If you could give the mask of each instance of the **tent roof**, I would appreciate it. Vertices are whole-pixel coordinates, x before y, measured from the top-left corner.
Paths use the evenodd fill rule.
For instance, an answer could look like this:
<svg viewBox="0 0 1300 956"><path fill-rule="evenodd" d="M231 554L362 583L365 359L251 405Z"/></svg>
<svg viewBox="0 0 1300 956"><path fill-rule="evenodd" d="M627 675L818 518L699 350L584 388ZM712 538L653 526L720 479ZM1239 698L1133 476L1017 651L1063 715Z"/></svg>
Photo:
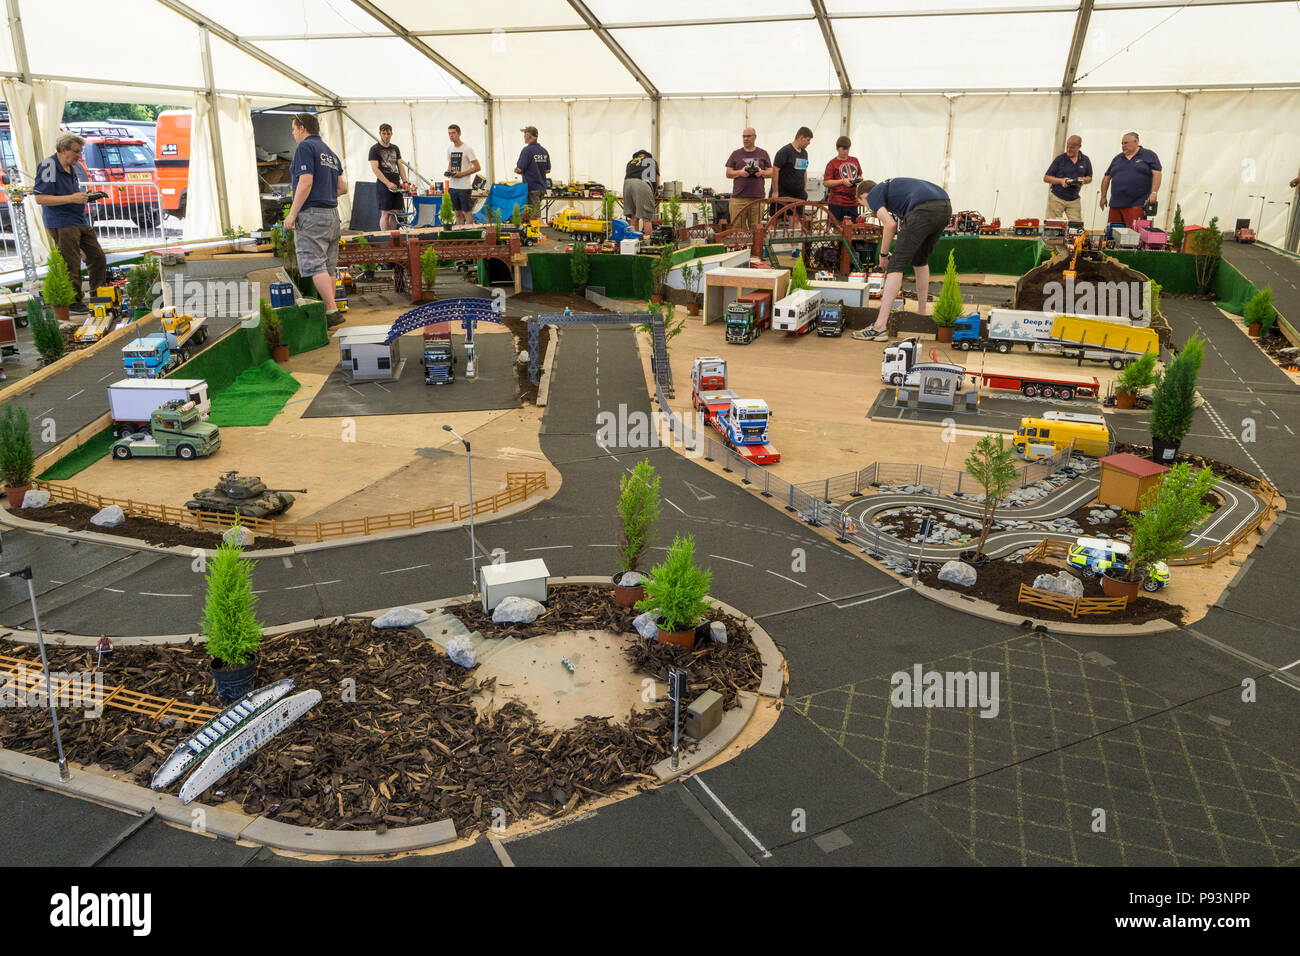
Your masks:
<svg viewBox="0 0 1300 956"><path fill-rule="evenodd" d="M147 56L68 58L59 37L68 20L92 23L102 16L98 2L17 0L29 66L22 70L12 42L0 44L0 71L79 84L180 91L204 89L203 65L195 54L198 24L210 27L215 86L221 91L310 100L599 97L676 95L1012 91L1075 89L1202 89L1300 85L1291 46L1300 29L1300 5L1292 0L926 0L916 9L898 0L747 0L743 15L724 15L693 0L662 0L641 9L616 0L479 0L449 17L424 0L116 0L113 19L130 24L134 45ZM1223 43L1229 33L1249 42Z"/></svg>

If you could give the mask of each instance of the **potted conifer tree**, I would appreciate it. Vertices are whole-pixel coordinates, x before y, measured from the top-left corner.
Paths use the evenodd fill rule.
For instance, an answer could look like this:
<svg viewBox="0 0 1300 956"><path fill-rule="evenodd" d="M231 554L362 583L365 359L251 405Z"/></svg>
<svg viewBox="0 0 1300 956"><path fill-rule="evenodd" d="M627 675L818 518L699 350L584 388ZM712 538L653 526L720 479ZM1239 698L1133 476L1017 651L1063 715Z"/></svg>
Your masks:
<svg viewBox="0 0 1300 956"><path fill-rule="evenodd" d="M694 562L694 537L690 536L684 538L679 535L675 538L663 562L654 568L650 579L646 586L646 597L635 605L640 612L652 612L656 615L659 643L674 643L688 651L694 648L696 627L709 611L709 606L705 600L711 583L711 571L697 567Z"/></svg>
<svg viewBox="0 0 1300 956"><path fill-rule="evenodd" d="M574 241L573 248L569 261L571 278L573 286L573 294L580 297L584 296L590 275L590 262L586 250L585 243L579 239Z"/></svg>
<svg viewBox="0 0 1300 956"><path fill-rule="evenodd" d="M934 306L932 317L936 327L937 342L952 342L955 320L963 313L964 305L961 296L957 272L955 264L954 252L950 250L946 269L940 295Z"/></svg>
<svg viewBox="0 0 1300 956"><path fill-rule="evenodd" d="M788 288L790 292L801 290L810 290L812 287L808 277L806 265L803 256L799 254L796 258L792 267L790 280Z"/></svg>
<svg viewBox="0 0 1300 956"><path fill-rule="evenodd" d="M1190 429L1195 412L1196 382L1204 355L1203 340L1195 333L1157 379L1153 395L1148 422L1153 441L1153 461L1164 464L1171 463L1176 457L1180 443Z"/></svg>
<svg viewBox="0 0 1300 956"><path fill-rule="evenodd" d="M444 190L439 210L439 224L446 229L454 228L456 223L455 216L455 212L452 203L449 190Z"/></svg>
<svg viewBox="0 0 1300 956"><path fill-rule="evenodd" d="M56 248L50 250L47 262L47 275L42 284L42 297L51 306L57 319L61 322L69 321L69 308L76 298L76 292L71 281L67 263Z"/></svg>
<svg viewBox="0 0 1300 956"><path fill-rule="evenodd" d="M1247 301L1243 314L1243 321L1248 325L1248 335L1257 338L1261 337L1271 329L1276 319L1276 310L1272 304L1272 292L1271 287L1265 287Z"/></svg>
<svg viewBox="0 0 1300 956"><path fill-rule="evenodd" d="M704 276L704 267L698 259L683 266L682 271L682 278L683 284L691 299L687 306L689 315L699 316L701 308L701 300L698 289Z"/></svg>
<svg viewBox="0 0 1300 956"><path fill-rule="evenodd" d="M289 360L289 346L283 343L283 328L280 320L267 297L261 297L260 302L260 318L265 341L273 360L278 364L283 364Z"/></svg>
<svg viewBox="0 0 1300 956"><path fill-rule="evenodd" d="M660 479L647 459L643 459L634 466L630 474L620 478L620 494L617 506L618 526L617 543L618 573L614 574L616 603L624 607L632 607L646 596L644 581L647 575L640 571L640 562L654 539L654 525L660 514Z"/></svg>
<svg viewBox="0 0 1300 956"><path fill-rule="evenodd" d="M659 303L664 301L667 279L672 270L673 246L667 243L661 251L659 256L652 265L652 280L653 286L651 302Z"/></svg>
<svg viewBox="0 0 1300 956"><path fill-rule="evenodd" d="M1154 368L1157 356L1153 351L1126 365L1116 380L1116 407L1120 409L1134 409L1137 394L1154 383L1156 378Z"/></svg>
<svg viewBox="0 0 1300 956"><path fill-rule="evenodd" d="M34 467L34 458L30 432L30 423L25 410L11 403L5 406L0 416L0 475L3 479L10 508L20 507L24 496L29 489Z"/></svg>
<svg viewBox="0 0 1300 956"><path fill-rule="evenodd" d="M133 313L132 317L137 319L148 314L151 310L149 302L153 284L149 269L139 265L131 268L129 272L126 287L126 295L131 300Z"/></svg>
<svg viewBox="0 0 1300 956"><path fill-rule="evenodd" d="M241 561L242 546L224 541L209 564L206 582L207 592L199 629L208 654L212 659L211 666L219 698L226 702L236 700L252 689L256 665L256 654L262 639L262 626L253 612L257 598L252 592L251 577L256 562Z"/></svg>
<svg viewBox="0 0 1300 956"><path fill-rule="evenodd" d="M39 298L34 297L27 302L28 323L32 330L33 342L45 365L55 362L65 353L65 343L63 333L58 321L43 305Z"/></svg>
<svg viewBox="0 0 1300 956"><path fill-rule="evenodd" d="M420 262L421 274L426 292L424 297L430 299L436 298L434 293L438 272L441 266L435 247L431 245L420 254Z"/></svg>

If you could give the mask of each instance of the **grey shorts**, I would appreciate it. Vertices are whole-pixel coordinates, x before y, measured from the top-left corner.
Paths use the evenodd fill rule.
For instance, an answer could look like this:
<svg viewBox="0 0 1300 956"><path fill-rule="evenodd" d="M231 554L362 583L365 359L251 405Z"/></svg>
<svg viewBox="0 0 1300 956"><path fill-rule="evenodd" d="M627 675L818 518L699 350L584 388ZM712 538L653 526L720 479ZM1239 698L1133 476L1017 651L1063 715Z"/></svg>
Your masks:
<svg viewBox="0 0 1300 956"><path fill-rule="evenodd" d="M926 266L937 240L942 234L952 215L950 200L929 200L916 205L906 216L894 250L889 257L886 271L902 273L910 266L914 268L916 264Z"/></svg>
<svg viewBox="0 0 1300 956"><path fill-rule="evenodd" d="M622 202L625 216L653 220L656 212L654 193L649 183L639 179L630 179L623 182L624 195Z"/></svg>
<svg viewBox="0 0 1300 956"><path fill-rule="evenodd" d="M306 207L299 212L294 229L294 240L299 272L303 276L311 276L324 272L336 276L341 229L337 207Z"/></svg>

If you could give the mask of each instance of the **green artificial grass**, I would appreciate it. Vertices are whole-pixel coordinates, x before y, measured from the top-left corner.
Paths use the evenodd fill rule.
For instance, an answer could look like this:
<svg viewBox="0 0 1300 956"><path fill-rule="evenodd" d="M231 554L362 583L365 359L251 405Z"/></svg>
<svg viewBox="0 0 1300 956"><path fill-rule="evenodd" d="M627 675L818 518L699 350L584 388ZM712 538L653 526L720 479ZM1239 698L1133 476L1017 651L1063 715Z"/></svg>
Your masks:
<svg viewBox="0 0 1300 956"><path fill-rule="evenodd" d="M208 421L219 427L265 426L270 423L301 385L273 361L269 360L244 370L232 383L213 399Z"/></svg>
<svg viewBox="0 0 1300 956"><path fill-rule="evenodd" d="M112 444L116 441L113 427L109 426L40 474L38 479L48 481L64 481L84 470L109 453Z"/></svg>

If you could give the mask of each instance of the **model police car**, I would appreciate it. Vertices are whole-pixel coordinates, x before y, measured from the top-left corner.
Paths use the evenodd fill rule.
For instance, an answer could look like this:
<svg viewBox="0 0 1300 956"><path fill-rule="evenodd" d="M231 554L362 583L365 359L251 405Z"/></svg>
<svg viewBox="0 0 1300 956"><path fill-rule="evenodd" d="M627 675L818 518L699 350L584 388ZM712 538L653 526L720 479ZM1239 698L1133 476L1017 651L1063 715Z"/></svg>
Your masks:
<svg viewBox="0 0 1300 956"><path fill-rule="evenodd" d="M1126 543L1101 538L1079 537L1069 551L1067 562L1080 570L1084 577L1092 577L1105 572L1122 573L1127 571L1130 548ZM1162 562L1156 562L1149 566L1142 586L1146 591L1153 592L1166 586L1170 578L1169 568Z"/></svg>

